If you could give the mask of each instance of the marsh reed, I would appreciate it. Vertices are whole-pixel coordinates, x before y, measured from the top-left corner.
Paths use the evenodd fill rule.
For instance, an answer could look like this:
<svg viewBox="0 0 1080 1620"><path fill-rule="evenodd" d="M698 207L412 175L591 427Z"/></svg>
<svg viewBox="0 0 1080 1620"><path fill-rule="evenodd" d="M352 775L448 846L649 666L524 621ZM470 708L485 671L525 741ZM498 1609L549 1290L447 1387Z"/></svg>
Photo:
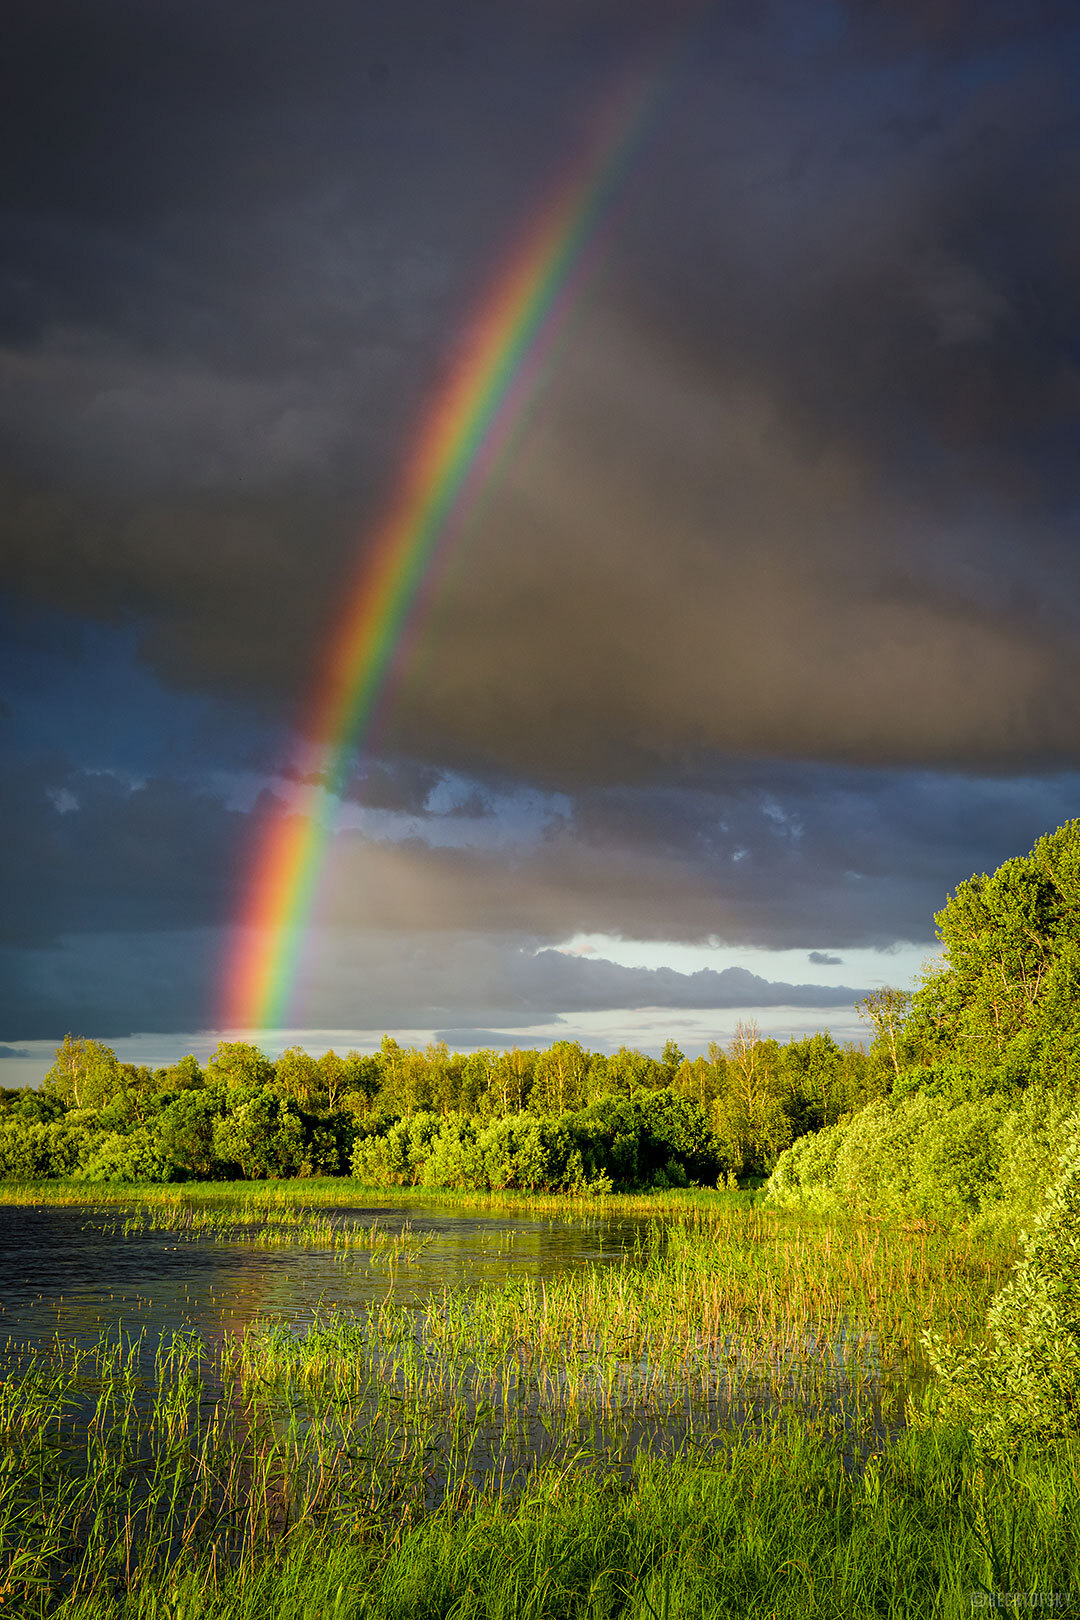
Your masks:
<svg viewBox="0 0 1080 1620"><path fill-rule="evenodd" d="M1018 1487L976 1477L958 1439L902 1433L903 1399L920 1375L916 1336L929 1321L956 1337L975 1333L1010 1253L1000 1238L791 1217L730 1200L684 1202L676 1217L642 1219L630 1247L616 1259L546 1278L513 1274L500 1284L435 1290L419 1305L399 1302L392 1287L366 1311L319 1310L307 1324L262 1319L212 1344L187 1331L160 1338L105 1336L89 1347L57 1341L30 1357L9 1344L0 1389L0 1594L7 1612L153 1620L256 1615L429 1616L648 1616L666 1614L962 1613L966 1594L1004 1579L1067 1582L1074 1546L1061 1513L1080 1498L1076 1458L1029 1476L1010 1530L1008 1515ZM117 1229L132 1239L163 1228L194 1240L288 1244L367 1255L420 1253L427 1234L355 1222L260 1188L232 1198L117 1198ZM914 1586L903 1601L885 1582L890 1560L906 1559ZM753 1526L762 1546L752 1559L736 1552ZM829 1569L826 1584L790 1572ZM705 1605L706 1586L729 1606Z"/></svg>

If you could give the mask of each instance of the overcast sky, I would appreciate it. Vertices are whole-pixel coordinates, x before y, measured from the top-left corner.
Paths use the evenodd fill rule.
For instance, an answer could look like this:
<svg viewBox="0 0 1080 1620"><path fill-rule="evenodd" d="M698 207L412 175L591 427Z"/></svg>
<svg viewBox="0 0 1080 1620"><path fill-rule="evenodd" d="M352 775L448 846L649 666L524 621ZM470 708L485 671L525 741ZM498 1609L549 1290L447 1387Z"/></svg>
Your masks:
<svg viewBox="0 0 1080 1620"><path fill-rule="evenodd" d="M605 261L510 458L438 588L370 757L357 757L293 996L287 1039L369 1045L388 1030L510 1043L558 1033L658 1047L669 1031L697 1050L741 1016L784 1031L824 1026L855 1035L854 998L876 983L909 983L936 947L933 916L950 890L1080 811L1080 606L1076 479L1080 313L1080 38L1073 6L988 0L686 5L607 0L372 5L350 0L15 0L0 61L0 465L3 799L0 1032L1 1077L28 1074L67 1029L160 1054L212 1039L257 823L271 795L288 802L305 755L299 728L342 595L484 288L582 150L599 108L629 73L660 74L661 105L629 174Z"/></svg>

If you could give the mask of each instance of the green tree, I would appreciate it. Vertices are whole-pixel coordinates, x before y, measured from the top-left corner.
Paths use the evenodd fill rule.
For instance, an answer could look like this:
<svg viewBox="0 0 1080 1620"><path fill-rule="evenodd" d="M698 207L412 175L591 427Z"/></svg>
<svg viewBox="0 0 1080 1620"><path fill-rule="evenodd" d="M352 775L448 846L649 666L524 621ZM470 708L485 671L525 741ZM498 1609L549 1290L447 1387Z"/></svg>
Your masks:
<svg viewBox="0 0 1080 1620"><path fill-rule="evenodd" d="M841 1083L844 1054L828 1032L818 1032L805 1038L792 1040L780 1050L779 1072L784 1084L795 1134L835 1123L843 1111L843 1093Z"/></svg>
<svg viewBox="0 0 1080 1620"><path fill-rule="evenodd" d="M499 1055L494 1049L480 1048L469 1054L462 1065L458 1101L461 1112L468 1116L474 1116L481 1111L483 1100L491 1087ZM515 1106L520 1108L520 1098Z"/></svg>
<svg viewBox="0 0 1080 1620"><path fill-rule="evenodd" d="M380 1058L374 1054L363 1054L351 1049L346 1055L345 1061L347 1070L342 1106L347 1108L354 1116L361 1117L369 1113L379 1092L382 1082L382 1066Z"/></svg>
<svg viewBox="0 0 1080 1620"><path fill-rule="evenodd" d="M541 1112L556 1115L577 1107L584 1101L588 1064L587 1055L579 1042L558 1041L540 1055L535 1072L530 1106Z"/></svg>
<svg viewBox="0 0 1080 1620"><path fill-rule="evenodd" d="M693 1060L684 1060L678 1069L672 1082L672 1091L695 1101L706 1112L723 1089L726 1061L722 1066L704 1056Z"/></svg>
<svg viewBox="0 0 1080 1620"><path fill-rule="evenodd" d="M316 1066L320 1096L325 1100L325 1106L332 1112L336 1111L349 1079L348 1064L331 1048L318 1059Z"/></svg>
<svg viewBox="0 0 1080 1620"><path fill-rule="evenodd" d="M908 1032L919 1066L932 1070L944 1063L963 1062L973 1088L1013 1090L1036 1079L1074 1096L1080 1095L1080 820L1072 820L1038 841L1029 855L1007 861L992 875L975 876L961 885L935 918L946 956L940 968L930 972L914 998Z"/></svg>
<svg viewBox="0 0 1080 1620"><path fill-rule="evenodd" d="M217 1159L238 1169L245 1179L292 1176L298 1172L304 1160L305 1144L302 1120L294 1105L264 1087L238 1086L228 1091L224 1116L215 1120L213 1128L213 1151Z"/></svg>
<svg viewBox="0 0 1080 1620"><path fill-rule="evenodd" d="M911 1009L913 999L911 993L894 987L882 987L856 1003L856 1010L870 1026L872 1031L871 1055L889 1072L890 1086L900 1075L902 1066L910 1054L910 1043L905 1038L905 1028Z"/></svg>
<svg viewBox="0 0 1080 1620"><path fill-rule="evenodd" d="M274 1077L274 1066L262 1051L252 1043L222 1041L209 1060L207 1075L209 1082L215 1084L261 1086L272 1084Z"/></svg>
<svg viewBox="0 0 1080 1620"><path fill-rule="evenodd" d="M665 1042L661 1055L660 1065L664 1073L664 1084L671 1085L680 1068L686 1061L685 1055L674 1040L670 1038Z"/></svg>
<svg viewBox="0 0 1080 1620"><path fill-rule="evenodd" d="M291 1046L282 1052L275 1065L275 1089L282 1095L303 1105L307 1104L319 1088L319 1072L315 1059L299 1046Z"/></svg>
<svg viewBox="0 0 1080 1620"><path fill-rule="evenodd" d="M177 1063L169 1067L157 1070L154 1077L158 1091L175 1092L200 1088L205 1084L205 1077L196 1057L192 1053L180 1058Z"/></svg>
<svg viewBox="0 0 1080 1620"><path fill-rule="evenodd" d="M735 1172L759 1172L771 1169L781 1151L790 1143L794 1134L779 1069L779 1046L775 1040L762 1040L756 1023L739 1021L728 1049L724 1087L712 1104L712 1126L727 1161Z"/></svg>
<svg viewBox="0 0 1080 1620"><path fill-rule="evenodd" d="M624 1046L607 1059L604 1073L597 1076L595 1095L614 1095L632 1098L641 1090L659 1088L664 1082L664 1075L660 1065L647 1055Z"/></svg>
<svg viewBox="0 0 1080 1620"><path fill-rule="evenodd" d="M438 1044L425 1053L415 1048L403 1048L392 1037L384 1036L380 1052L383 1079L378 1098L380 1108L386 1113L406 1117L414 1113L431 1111L436 1099L435 1081L439 1063L446 1057L446 1046Z"/></svg>
<svg viewBox="0 0 1080 1620"><path fill-rule="evenodd" d="M122 1086L120 1069L115 1052L96 1041L74 1037L69 1033L56 1051L54 1062L43 1082L45 1090L77 1109L98 1109L114 1098Z"/></svg>
<svg viewBox="0 0 1080 1620"><path fill-rule="evenodd" d="M515 1047L495 1054L490 1070L487 1088L481 1099L481 1116L488 1119L518 1113L529 1104L533 1088L539 1053Z"/></svg>
<svg viewBox="0 0 1080 1620"><path fill-rule="evenodd" d="M181 1091L162 1111L155 1121L154 1134L158 1150L183 1178L205 1179L220 1173L223 1167L215 1145L215 1128L225 1109L225 1091L220 1085Z"/></svg>

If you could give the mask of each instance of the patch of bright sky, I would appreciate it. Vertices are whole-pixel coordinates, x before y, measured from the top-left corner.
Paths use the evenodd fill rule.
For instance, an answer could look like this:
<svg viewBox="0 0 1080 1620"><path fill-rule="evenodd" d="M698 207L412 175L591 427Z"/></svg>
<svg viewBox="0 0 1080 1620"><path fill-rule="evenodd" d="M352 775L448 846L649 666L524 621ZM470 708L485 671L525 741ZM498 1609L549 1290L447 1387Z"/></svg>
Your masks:
<svg viewBox="0 0 1080 1620"><path fill-rule="evenodd" d="M558 947L562 952L611 961L621 966L651 968L668 967L687 974L707 968L719 972L736 966L768 980L791 984L813 984L873 988L884 985L913 989L925 965L938 958L930 945L901 942L885 951L865 948L822 950L821 955L841 958L837 963L810 962L810 949L776 950L711 944L626 940L602 934L578 934Z"/></svg>
<svg viewBox="0 0 1080 1620"><path fill-rule="evenodd" d="M341 1055L353 1049L362 1053L376 1052L386 1032L404 1046L426 1047L432 1040L447 1036L452 1049L466 1051L481 1047L546 1047L556 1040L578 1040L590 1050L612 1053L625 1046L659 1056L666 1041L673 1038L688 1058L703 1055L712 1041L724 1046L732 1039L738 1021L756 1023L762 1036L784 1040L827 1029L839 1043L865 1041L866 1031L853 1008L846 1006L816 1009L777 1007L721 1011L656 1008L578 1013L547 1022L495 1030L415 1028L318 1030L298 1028L267 1033L250 1030L204 1031L133 1035L106 1041L121 1061L156 1068L170 1065L192 1052L204 1065L222 1039L255 1041L273 1060L288 1046L299 1045L316 1057L332 1047ZM7 1087L38 1086L53 1063L56 1041L19 1041L19 1056L0 1060L0 1084Z"/></svg>

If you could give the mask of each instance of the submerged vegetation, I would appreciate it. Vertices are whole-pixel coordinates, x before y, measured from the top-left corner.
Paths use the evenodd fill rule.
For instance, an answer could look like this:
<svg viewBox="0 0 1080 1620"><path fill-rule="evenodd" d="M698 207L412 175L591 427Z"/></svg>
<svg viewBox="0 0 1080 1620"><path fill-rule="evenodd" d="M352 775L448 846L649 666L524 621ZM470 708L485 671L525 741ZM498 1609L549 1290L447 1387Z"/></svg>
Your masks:
<svg viewBox="0 0 1080 1620"><path fill-rule="evenodd" d="M826 1035L780 1045L742 1028L730 1047L689 1063L670 1043L660 1062L627 1051L607 1059L562 1042L545 1053L408 1053L388 1040L375 1057L286 1054L273 1065L252 1046L222 1045L204 1074L192 1058L155 1074L122 1066L106 1048L68 1038L42 1094L6 1094L0 1139L6 1203L90 1204L132 1243L161 1228L193 1241L312 1247L338 1253L345 1268L390 1262L380 1300L366 1309L321 1308L302 1324L268 1316L207 1341L189 1333L9 1350L0 1395L0 1592L6 1612L118 1620L334 1615L354 1620L656 1620L687 1616L961 1616L974 1608L1067 1610L1080 1599L1080 821L1071 823L995 874L963 884L936 919L947 955L913 995L883 990L863 1004L874 1035L868 1051L839 1049ZM421 1257L427 1235L348 1213L366 1185L386 1204L417 1197L594 1219L598 1209L638 1213L637 1237L616 1260L563 1273L396 1296L395 1274Z"/></svg>

